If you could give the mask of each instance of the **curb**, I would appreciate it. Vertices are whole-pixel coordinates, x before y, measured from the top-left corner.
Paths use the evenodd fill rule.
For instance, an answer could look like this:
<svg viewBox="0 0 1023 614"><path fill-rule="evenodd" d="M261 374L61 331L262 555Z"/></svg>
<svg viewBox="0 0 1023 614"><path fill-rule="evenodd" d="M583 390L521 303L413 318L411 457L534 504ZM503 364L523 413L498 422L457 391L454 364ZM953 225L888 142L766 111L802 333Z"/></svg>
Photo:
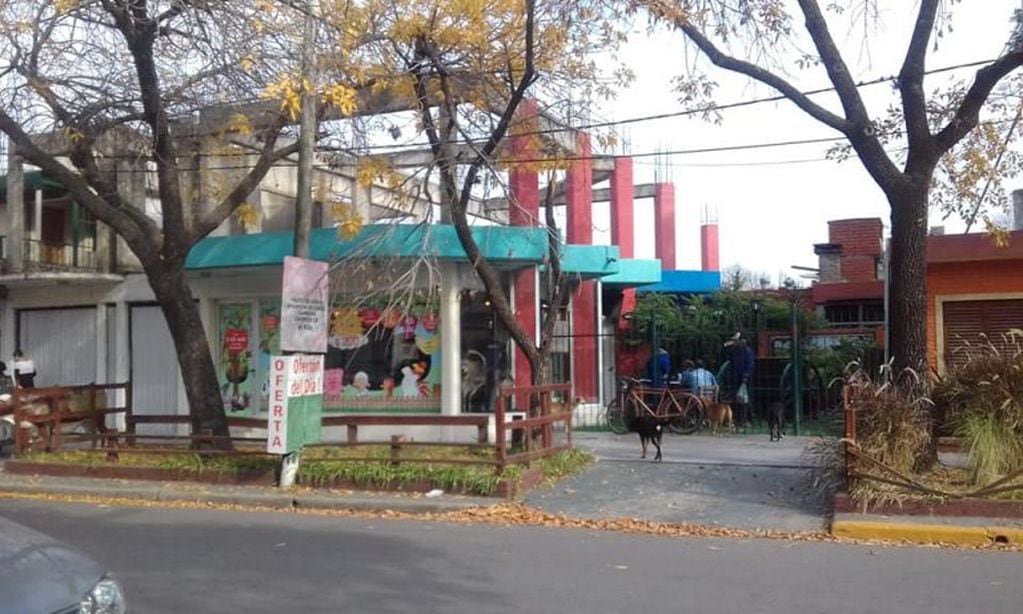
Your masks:
<svg viewBox="0 0 1023 614"><path fill-rule="evenodd" d="M936 543L962 545L1023 544L1023 528L1002 526L956 526L903 522L891 522L848 520L835 520L832 524L831 531L834 536L865 540L880 540L905 541L931 544Z"/></svg>
<svg viewBox="0 0 1023 614"><path fill-rule="evenodd" d="M335 497L313 493L202 492L178 491L159 487L145 488L121 488L99 484L93 485L53 484L22 484L5 482L0 484L0 494L35 496L42 495L76 497L104 497L131 500L203 505L208 504L281 510L305 509L309 510L383 512L389 511L412 514L429 514L455 511L495 504L502 501L469 499L417 499L401 497L379 497L361 496Z"/></svg>

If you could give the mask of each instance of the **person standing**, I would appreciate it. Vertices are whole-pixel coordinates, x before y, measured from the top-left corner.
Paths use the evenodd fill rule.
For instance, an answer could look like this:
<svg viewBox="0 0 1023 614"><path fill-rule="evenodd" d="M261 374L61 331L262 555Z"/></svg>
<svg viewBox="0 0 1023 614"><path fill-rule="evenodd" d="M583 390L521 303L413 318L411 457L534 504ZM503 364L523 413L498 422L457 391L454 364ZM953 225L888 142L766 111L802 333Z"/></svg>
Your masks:
<svg viewBox="0 0 1023 614"><path fill-rule="evenodd" d="M34 379L36 375L36 371L34 361L29 358L25 357L21 349L16 349L13 356L12 369L15 385L17 388L34 388Z"/></svg>
<svg viewBox="0 0 1023 614"><path fill-rule="evenodd" d="M665 348L659 347L651 356L647 364L647 377L655 387L665 387L671 376L672 362L670 354Z"/></svg>
<svg viewBox="0 0 1023 614"><path fill-rule="evenodd" d="M731 348L729 355L730 368L735 388L734 403L736 407L737 422L746 428L751 425L750 405L751 401L750 389L752 376L754 368L754 358L753 353L746 340L737 333Z"/></svg>

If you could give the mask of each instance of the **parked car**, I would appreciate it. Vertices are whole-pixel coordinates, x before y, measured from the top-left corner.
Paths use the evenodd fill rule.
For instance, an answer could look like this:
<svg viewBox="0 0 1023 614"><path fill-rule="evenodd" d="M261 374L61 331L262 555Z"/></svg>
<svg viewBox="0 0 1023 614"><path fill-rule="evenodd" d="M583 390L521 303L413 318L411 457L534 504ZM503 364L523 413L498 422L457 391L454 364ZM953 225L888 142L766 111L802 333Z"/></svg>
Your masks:
<svg viewBox="0 0 1023 614"><path fill-rule="evenodd" d="M39 532L4 518L0 518L0 612L26 614L125 614L127 610L123 591L117 580L101 565L75 549Z"/></svg>

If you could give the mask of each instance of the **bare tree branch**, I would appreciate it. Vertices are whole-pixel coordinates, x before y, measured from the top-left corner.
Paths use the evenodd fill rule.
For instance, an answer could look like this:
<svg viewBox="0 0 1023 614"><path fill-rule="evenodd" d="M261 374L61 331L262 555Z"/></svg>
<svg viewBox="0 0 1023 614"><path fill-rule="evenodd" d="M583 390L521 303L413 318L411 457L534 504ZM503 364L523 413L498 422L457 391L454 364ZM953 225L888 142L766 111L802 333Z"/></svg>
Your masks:
<svg viewBox="0 0 1023 614"><path fill-rule="evenodd" d="M1003 56L991 64L978 70L973 83L967 92L959 108L949 122L935 137L938 155L947 152L978 124L980 111L993 89L1001 79L1023 65L1023 49L1019 49Z"/></svg>
<svg viewBox="0 0 1023 614"><path fill-rule="evenodd" d="M931 137L927 115L926 102L923 86L926 56L938 9L941 4L940 0L922 0L910 42L898 79L898 86L901 93L907 138L911 141L925 140Z"/></svg>

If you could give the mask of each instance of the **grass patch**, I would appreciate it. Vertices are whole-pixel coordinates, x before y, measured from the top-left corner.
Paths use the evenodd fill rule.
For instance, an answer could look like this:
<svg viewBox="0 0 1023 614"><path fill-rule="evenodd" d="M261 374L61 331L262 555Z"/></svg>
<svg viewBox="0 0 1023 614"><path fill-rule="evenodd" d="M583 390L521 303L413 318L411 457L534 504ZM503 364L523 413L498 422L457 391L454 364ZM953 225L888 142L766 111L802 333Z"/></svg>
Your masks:
<svg viewBox="0 0 1023 614"><path fill-rule="evenodd" d="M20 459L30 462L64 464L91 467L103 467L114 466L167 469L202 473L203 472L238 473L245 471L272 471L278 464L275 458L260 456L204 456L198 453L185 451L161 454L142 454L120 453L116 461L110 461L102 450L90 451L36 452Z"/></svg>
<svg viewBox="0 0 1023 614"><path fill-rule="evenodd" d="M488 496L493 495L502 479L516 481L521 477L524 467L516 465L508 466L503 475L498 475L495 466L487 462L494 459L493 450L461 446L406 447L401 452L403 459L423 461L391 465L389 445L348 447L315 447L304 450L297 478L299 483L316 487L328 486L340 480L368 488L399 488L426 483L448 492L462 492ZM94 467L114 466L163 469L200 474L208 472L234 474L249 471L274 471L279 459L269 456L208 456L186 451L161 454L141 454L121 453L116 461L109 461L102 451L65 451L56 453L37 452L23 457L24 461ZM578 472L594 460L591 455L580 450L569 450L536 462L548 484ZM479 461L479 464L444 464L441 459Z"/></svg>
<svg viewBox="0 0 1023 614"><path fill-rule="evenodd" d="M595 460L594 455L579 449L571 449L540 460L536 464L543 474L545 483L549 485L561 479L578 473Z"/></svg>

